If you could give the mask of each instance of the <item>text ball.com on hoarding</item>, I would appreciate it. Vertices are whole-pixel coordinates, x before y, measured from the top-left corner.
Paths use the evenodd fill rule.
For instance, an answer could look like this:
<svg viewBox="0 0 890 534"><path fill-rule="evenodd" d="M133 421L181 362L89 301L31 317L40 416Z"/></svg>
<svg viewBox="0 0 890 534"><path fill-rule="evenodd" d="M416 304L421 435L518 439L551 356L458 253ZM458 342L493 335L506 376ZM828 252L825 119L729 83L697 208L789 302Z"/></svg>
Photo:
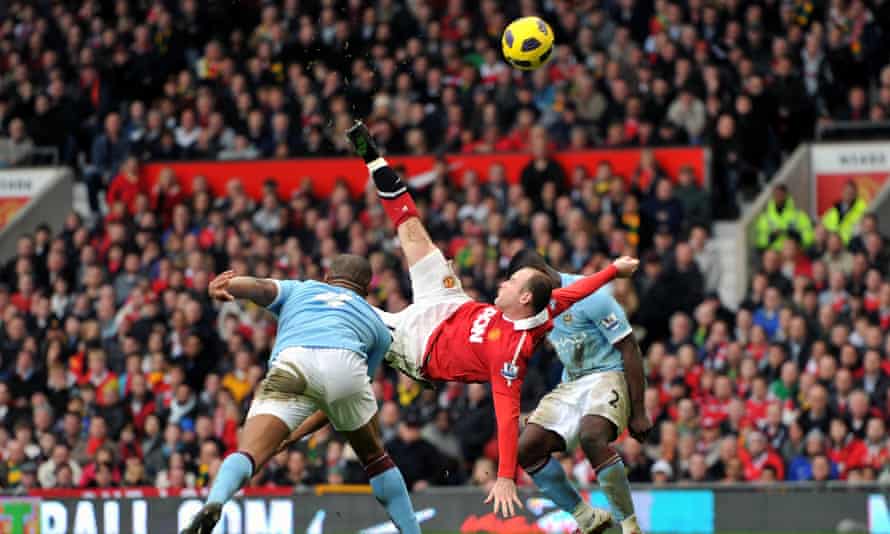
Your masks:
<svg viewBox="0 0 890 534"><path fill-rule="evenodd" d="M104 492L84 492L21 498L0 498L0 531L4 534L149 534L180 531L203 504L202 498L195 493L166 495L153 489ZM257 496L255 490L251 495L234 500L224 507L221 534L334 534L347 532L365 534L396 534L396 530L368 495L279 495ZM425 530L440 532L473 532L558 534L573 531L576 525L571 515L558 509L551 500L536 496L525 498L525 511L517 517L506 519L495 516L475 492L464 492L414 495L416 513ZM639 512L640 525L648 532L697 533L708 534L714 531L714 499L711 490L638 491L632 494ZM599 491L585 495L593 505L603 507L607 505L605 496Z"/></svg>

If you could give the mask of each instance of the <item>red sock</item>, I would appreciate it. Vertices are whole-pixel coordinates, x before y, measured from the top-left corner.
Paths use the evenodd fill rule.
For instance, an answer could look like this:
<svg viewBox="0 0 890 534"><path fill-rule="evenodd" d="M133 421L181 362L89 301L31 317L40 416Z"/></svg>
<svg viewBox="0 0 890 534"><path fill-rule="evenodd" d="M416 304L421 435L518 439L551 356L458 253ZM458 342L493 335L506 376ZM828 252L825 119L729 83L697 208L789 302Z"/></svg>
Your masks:
<svg viewBox="0 0 890 534"><path fill-rule="evenodd" d="M407 193L403 193L397 197L392 199L381 198L382 205L389 218L394 223L397 228L409 219L413 217L419 217L418 211L411 195Z"/></svg>

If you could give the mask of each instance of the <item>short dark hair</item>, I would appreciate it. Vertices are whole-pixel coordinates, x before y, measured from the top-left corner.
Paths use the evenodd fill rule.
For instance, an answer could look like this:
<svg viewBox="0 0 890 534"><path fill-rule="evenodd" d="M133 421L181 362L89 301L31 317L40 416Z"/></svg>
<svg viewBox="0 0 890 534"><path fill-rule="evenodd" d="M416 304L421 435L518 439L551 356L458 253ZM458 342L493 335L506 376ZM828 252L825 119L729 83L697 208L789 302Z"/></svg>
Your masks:
<svg viewBox="0 0 890 534"><path fill-rule="evenodd" d="M367 295L372 276L371 266L369 261L365 257L349 254L342 254L335 257L331 262L328 274L328 281L336 285L341 285L354 291L363 296Z"/></svg>
<svg viewBox="0 0 890 534"><path fill-rule="evenodd" d="M539 313L546 308L550 301L553 288L553 284L549 276L540 271L536 271L530 276L526 282L524 289L530 292L532 295L531 305L535 314Z"/></svg>
<svg viewBox="0 0 890 534"><path fill-rule="evenodd" d="M522 268L529 268L534 269L548 276L553 286L557 287L561 284L561 279L558 271L548 265L545 259L533 249L525 248L516 253L511 260L508 266L507 273L510 276Z"/></svg>

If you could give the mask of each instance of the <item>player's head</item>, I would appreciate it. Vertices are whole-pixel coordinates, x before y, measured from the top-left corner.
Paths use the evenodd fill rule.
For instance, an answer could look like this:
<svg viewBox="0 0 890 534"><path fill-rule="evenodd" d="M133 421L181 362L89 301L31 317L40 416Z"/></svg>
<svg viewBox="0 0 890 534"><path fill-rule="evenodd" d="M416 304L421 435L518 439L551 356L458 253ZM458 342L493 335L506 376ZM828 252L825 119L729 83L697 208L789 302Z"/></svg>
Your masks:
<svg viewBox="0 0 890 534"><path fill-rule="evenodd" d="M544 310L550 300L553 287L550 277L533 268L523 267L515 272L506 280L500 284L495 304L502 312L514 319L524 318L533 316Z"/></svg>
<svg viewBox="0 0 890 534"><path fill-rule="evenodd" d="M367 296L372 276L372 270L369 262L365 257L349 254L342 254L337 256L332 260L329 270L325 277L325 282L329 284L350 289L362 296Z"/></svg>
<svg viewBox="0 0 890 534"><path fill-rule="evenodd" d="M512 276L514 273L523 268L532 268L548 276L553 287L561 287L561 281L559 272L549 265L544 258L533 249L526 248L519 251L512 257L507 269L508 276Z"/></svg>

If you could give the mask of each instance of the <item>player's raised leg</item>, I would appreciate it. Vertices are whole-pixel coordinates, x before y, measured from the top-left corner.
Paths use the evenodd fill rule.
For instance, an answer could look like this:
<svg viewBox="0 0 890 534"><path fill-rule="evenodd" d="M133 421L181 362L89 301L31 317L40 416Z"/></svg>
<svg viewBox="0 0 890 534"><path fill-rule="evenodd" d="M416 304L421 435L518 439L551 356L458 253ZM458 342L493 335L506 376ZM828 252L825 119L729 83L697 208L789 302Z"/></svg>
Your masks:
<svg viewBox="0 0 890 534"><path fill-rule="evenodd" d="M531 477L543 494L549 498L562 509L572 514L578 524L579 531L583 534L599 534L611 526L611 516L604 511L594 508L585 502L568 479L562 467L552 454L566 449L565 441L560 435L534 423L529 423L523 430L519 442L519 463Z"/></svg>
<svg viewBox="0 0 890 534"><path fill-rule="evenodd" d="M402 534L420 534L420 530L403 476L384 449L376 414L370 421L355 431L343 432L355 452L367 475L375 497L383 505L394 524Z"/></svg>
<svg viewBox="0 0 890 534"><path fill-rule="evenodd" d="M385 211L396 227L398 236L410 268L430 254L438 251L421 221L415 204L406 185L380 154L366 126L358 120L348 131L347 135L356 154L364 160L372 176Z"/></svg>
<svg viewBox="0 0 890 534"><path fill-rule="evenodd" d="M585 415L580 422L580 444L597 475L597 480L608 500L613 519L621 525L623 534L642 534L636 519L629 482L626 475L626 469L621 458L610 445L617 437L617 430L614 423L599 415Z"/></svg>

